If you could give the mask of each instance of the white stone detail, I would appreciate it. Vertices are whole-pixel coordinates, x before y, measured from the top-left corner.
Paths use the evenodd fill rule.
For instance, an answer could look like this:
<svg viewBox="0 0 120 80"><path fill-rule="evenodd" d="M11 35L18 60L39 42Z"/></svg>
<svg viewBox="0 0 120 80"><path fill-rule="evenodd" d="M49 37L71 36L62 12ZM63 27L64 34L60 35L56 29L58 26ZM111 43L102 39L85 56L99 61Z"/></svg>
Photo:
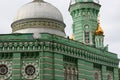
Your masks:
<svg viewBox="0 0 120 80"><path fill-rule="evenodd" d="M42 33L47 33L54 34L65 37L65 33L61 31L55 29L47 28L26 28L28 29L23 29L15 31L14 33L34 33L34 37L33 35L34 38L39 38L41 32Z"/></svg>
<svg viewBox="0 0 120 80"><path fill-rule="evenodd" d="M0 61L0 65L6 65L8 69L8 71L6 75L0 75L0 80L5 80L9 78L10 78L10 77L12 73L12 62L10 61Z"/></svg>
<svg viewBox="0 0 120 80"><path fill-rule="evenodd" d="M29 79L34 79L38 76L39 72L39 68L37 63L29 62L27 62L23 64L22 70L22 74L24 78ZM34 74L30 76L26 74L25 69L28 65L30 65L34 66L35 70L35 73Z"/></svg>

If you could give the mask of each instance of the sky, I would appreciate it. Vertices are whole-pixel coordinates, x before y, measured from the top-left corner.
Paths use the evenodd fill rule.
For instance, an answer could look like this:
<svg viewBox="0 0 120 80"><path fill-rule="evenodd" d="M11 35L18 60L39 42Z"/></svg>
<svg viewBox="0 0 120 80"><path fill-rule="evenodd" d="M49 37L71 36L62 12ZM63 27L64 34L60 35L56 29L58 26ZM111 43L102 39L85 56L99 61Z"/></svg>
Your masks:
<svg viewBox="0 0 120 80"><path fill-rule="evenodd" d="M120 58L120 29L120 0L100 0L100 4L102 5L100 11L100 16L101 26L104 31L104 35L105 35L104 39L105 47L108 43L109 47L109 51L114 53L118 54L119 58ZM31 0L9 0L11 1L5 0L0 0L0 11L1 9L0 14L0 34L6 34L11 33L12 29L11 31L11 23L12 23L15 16L19 8L23 5L27 3L33 1ZM71 0L45 0L45 1L50 3L52 4L60 10L64 18L64 21L66 25L66 29L65 30L67 36L68 34L68 36L72 34L72 28L71 30L72 24L72 19L69 13L68 9L70 1Z"/></svg>

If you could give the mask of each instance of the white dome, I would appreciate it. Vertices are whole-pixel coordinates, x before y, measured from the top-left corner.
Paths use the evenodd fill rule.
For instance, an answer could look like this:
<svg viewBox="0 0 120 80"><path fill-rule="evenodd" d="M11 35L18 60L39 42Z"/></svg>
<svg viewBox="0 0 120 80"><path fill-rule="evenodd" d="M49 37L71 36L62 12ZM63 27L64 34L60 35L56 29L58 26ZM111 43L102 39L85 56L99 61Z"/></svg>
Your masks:
<svg viewBox="0 0 120 80"><path fill-rule="evenodd" d="M12 24L11 25L13 34L14 33L34 33L34 34L36 38L39 37L39 34L42 33L57 34L55 35L63 36L64 38L65 34L64 30L65 26L62 15L59 10L55 7L48 3L43 1L44 0L35 0L31 2L22 6L19 10Z"/></svg>
<svg viewBox="0 0 120 80"><path fill-rule="evenodd" d="M63 22L63 18L61 13L57 8L50 4L41 0L34 0L34 1L24 5L19 9L17 15L15 17L14 22L19 20L31 18L45 18L52 19L56 20L61 21Z"/></svg>

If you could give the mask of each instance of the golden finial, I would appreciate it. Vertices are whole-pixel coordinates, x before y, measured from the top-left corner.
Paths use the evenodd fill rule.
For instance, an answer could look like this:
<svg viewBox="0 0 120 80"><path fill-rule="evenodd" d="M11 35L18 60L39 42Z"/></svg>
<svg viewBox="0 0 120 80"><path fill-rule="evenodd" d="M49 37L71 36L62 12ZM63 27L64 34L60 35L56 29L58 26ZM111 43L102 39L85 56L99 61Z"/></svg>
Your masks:
<svg viewBox="0 0 120 80"><path fill-rule="evenodd" d="M98 26L95 33L97 35L103 35L104 31L102 29L100 25L100 14L98 17Z"/></svg>
<svg viewBox="0 0 120 80"><path fill-rule="evenodd" d="M69 35L69 39L74 40L74 37L73 33L70 37Z"/></svg>

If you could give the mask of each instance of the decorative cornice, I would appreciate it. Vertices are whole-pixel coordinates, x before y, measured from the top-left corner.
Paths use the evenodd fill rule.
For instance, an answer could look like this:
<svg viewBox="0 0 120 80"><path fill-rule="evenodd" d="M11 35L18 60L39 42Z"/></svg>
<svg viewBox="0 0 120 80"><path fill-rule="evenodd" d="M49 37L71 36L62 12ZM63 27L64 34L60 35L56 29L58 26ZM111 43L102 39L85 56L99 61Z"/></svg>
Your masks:
<svg viewBox="0 0 120 80"><path fill-rule="evenodd" d="M74 57L74 58L86 60L86 61L95 63L104 65L109 66L116 67L116 68L118 67L119 59L118 60L117 55L106 51L97 49L90 46L87 46L79 42L71 40L61 37L54 35L43 33L41 33L39 39L28 39L30 38L23 40L24 39L20 40L15 40L13 41L14 38L7 41L4 40L0 41L0 55L3 55L3 53L17 53L15 52L22 53L29 53L34 52L32 53L41 52L45 53L43 52L55 53L64 55ZM34 57L37 57L37 55L34 55ZM26 55L27 54L23 54L22 56ZM11 54L10 57L12 56ZM31 56L30 54L29 56Z"/></svg>
<svg viewBox="0 0 120 80"><path fill-rule="evenodd" d="M79 2L70 6L69 11L71 12L76 9L80 8L80 9L84 8L83 9L89 8L87 9L93 9L100 10L98 9L102 6L99 4L88 2Z"/></svg>
<svg viewBox="0 0 120 80"><path fill-rule="evenodd" d="M100 55L99 55L95 53L90 52L80 48L77 48L70 46L58 43L49 41L37 41L39 42L33 41L34 42L30 41L32 42L1 42L0 45L0 53L7 53L22 52L20 53L29 52L52 52L62 54L73 57L85 60L90 62L99 63L97 64L102 64L114 67L117 67L118 65L118 61L119 61L116 57L116 59Z"/></svg>
<svg viewBox="0 0 120 80"><path fill-rule="evenodd" d="M25 19L17 21L11 24L12 30L14 32L18 30L29 28L49 28L56 29L62 31L64 31L65 25L63 22L58 21L50 19L38 18L34 19L36 18L32 18L30 19Z"/></svg>

